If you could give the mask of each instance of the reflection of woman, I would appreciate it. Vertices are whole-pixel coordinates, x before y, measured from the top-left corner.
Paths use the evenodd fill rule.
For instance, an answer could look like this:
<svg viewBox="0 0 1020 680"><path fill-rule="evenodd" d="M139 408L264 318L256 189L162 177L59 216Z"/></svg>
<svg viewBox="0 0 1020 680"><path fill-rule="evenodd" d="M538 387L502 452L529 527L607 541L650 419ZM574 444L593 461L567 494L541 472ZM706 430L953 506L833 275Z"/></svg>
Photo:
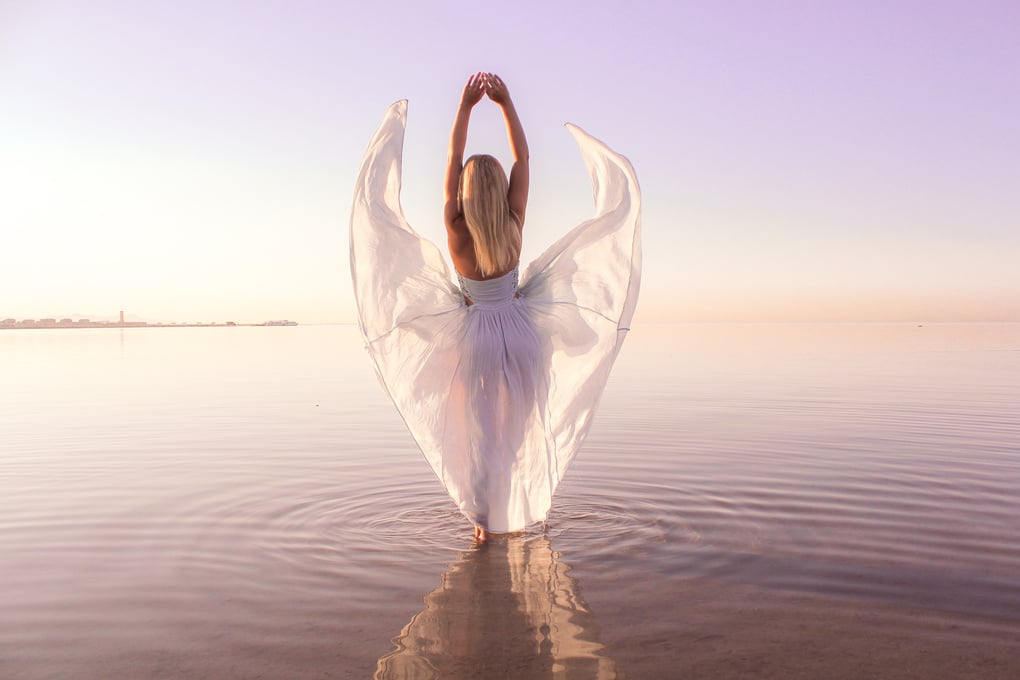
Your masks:
<svg viewBox="0 0 1020 680"><path fill-rule="evenodd" d="M517 531L546 517L556 487L585 436L636 304L640 269L639 190L629 162L583 132L571 126L593 179L597 215L560 238L519 277L519 261L529 182L528 149L523 129L505 83L493 74L475 74L466 84L452 131L445 190L445 216L449 249L461 286L454 286L445 260L435 246L415 233L404 219L399 200L406 101L392 105L366 151L357 183L351 222L351 267L361 329L381 380L437 476L483 540L487 531ZM502 109L514 159L509 178L492 156L473 156L462 165L470 112L485 94Z"/></svg>
<svg viewBox="0 0 1020 680"><path fill-rule="evenodd" d="M394 641L396 649L379 659L375 680L420 680L428 678L487 678L491 677L603 679L616 677L615 664L605 655L597 623L579 593L577 583L543 536L529 541L518 535L495 541L465 552L443 577L441 585L425 597L426 608L411 619Z"/></svg>

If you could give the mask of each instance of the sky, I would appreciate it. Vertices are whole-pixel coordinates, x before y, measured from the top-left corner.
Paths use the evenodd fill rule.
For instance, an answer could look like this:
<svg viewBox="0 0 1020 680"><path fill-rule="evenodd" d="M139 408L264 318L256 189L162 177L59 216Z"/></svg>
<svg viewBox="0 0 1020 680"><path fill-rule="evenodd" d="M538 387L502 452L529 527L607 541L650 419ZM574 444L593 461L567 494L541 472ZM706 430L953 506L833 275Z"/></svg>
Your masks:
<svg viewBox="0 0 1020 680"><path fill-rule="evenodd" d="M355 320L348 259L348 222L355 178L364 149L389 103L409 99L402 201L408 221L425 237L443 245L442 182L450 126L466 77L478 70L500 73L509 87L530 140L532 181L522 260L528 261L593 211L589 179L564 122L575 123L633 161L642 188L644 269L636 321L1020 321L1020 2L998 1L574 2L263 2L0 0L0 318L82 317L187 322L255 322L283 318L309 323ZM467 152L492 152L508 164L509 152L498 108L483 100L473 115Z"/></svg>

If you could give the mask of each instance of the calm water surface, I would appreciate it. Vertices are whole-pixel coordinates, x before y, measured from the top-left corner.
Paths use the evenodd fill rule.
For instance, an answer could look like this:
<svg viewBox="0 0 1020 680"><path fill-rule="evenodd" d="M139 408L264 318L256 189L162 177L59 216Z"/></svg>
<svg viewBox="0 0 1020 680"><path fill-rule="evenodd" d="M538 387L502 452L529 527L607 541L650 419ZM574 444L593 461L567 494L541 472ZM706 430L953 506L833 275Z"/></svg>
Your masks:
<svg viewBox="0 0 1020 680"><path fill-rule="evenodd" d="M354 326L0 331L0 678L451 677L698 677L698 652L729 634L731 659L760 658L760 676L791 649L755 653L734 623L757 613L774 622L808 621L820 611L864 612L833 633L849 636L875 629L877 613L911 644L988 650L988 658L1020 650L1020 325L690 325L636 326L624 347L589 438L560 488L547 526L480 548L381 392ZM978 677L1006 677L1012 668L992 664ZM923 632L930 621L948 622L937 634Z"/></svg>

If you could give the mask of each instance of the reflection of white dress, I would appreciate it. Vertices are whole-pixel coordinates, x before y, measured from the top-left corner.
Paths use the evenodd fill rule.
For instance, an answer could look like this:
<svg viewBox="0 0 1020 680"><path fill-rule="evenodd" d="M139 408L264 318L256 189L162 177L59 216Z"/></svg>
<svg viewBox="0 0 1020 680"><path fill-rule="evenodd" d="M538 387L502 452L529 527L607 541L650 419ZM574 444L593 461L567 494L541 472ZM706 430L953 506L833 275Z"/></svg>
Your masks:
<svg viewBox="0 0 1020 680"><path fill-rule="evenodd" d="M426 680L497 677L608 680L618 677L616 667L600 639L600 627L592 611L588 608L569 565L563 562L546 537L510 536L507 540L491 543L485 550L472 549L463 554L442 577L441 585L424 597L425 609L413 617L393 641L396 648L379 659L373 680Z"/></svg>
<svg viewBox="0 0 1020 680"><path fill-rule="evenodd" d="M487 281L464 280L463 291L453 283L444 257L437 247L413 231L404 218L399 201L406 100L391 105L370 143L357 180L351 222L351 268L361 330L381 381L432 468L467 519L494 532L516 531L546 517L555 489L587 433L599 399L634 312L640 280L640 193L630 162L579 129L569 125L591 174L597 214L565 235L525 269L518 289L518 271Z"/></svg>

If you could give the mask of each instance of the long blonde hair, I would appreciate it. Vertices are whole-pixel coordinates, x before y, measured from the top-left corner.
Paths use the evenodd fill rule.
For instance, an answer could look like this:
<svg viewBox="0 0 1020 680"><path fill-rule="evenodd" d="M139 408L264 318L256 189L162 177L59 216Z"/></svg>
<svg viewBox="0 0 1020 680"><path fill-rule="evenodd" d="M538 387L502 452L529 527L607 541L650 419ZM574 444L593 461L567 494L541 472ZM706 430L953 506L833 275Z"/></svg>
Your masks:
<svg viewBox="0 0 1020 680"><path fill-rule="evenodd" d="M521 234L519 226L511 215L507 199L508 181L505 172L497 159L489 155L474 155L467 160L462 171L460 187L460 204L474 247L477 264L483 276L487 277L496 272L510 269L518 262L521 248Z"/></svg>

